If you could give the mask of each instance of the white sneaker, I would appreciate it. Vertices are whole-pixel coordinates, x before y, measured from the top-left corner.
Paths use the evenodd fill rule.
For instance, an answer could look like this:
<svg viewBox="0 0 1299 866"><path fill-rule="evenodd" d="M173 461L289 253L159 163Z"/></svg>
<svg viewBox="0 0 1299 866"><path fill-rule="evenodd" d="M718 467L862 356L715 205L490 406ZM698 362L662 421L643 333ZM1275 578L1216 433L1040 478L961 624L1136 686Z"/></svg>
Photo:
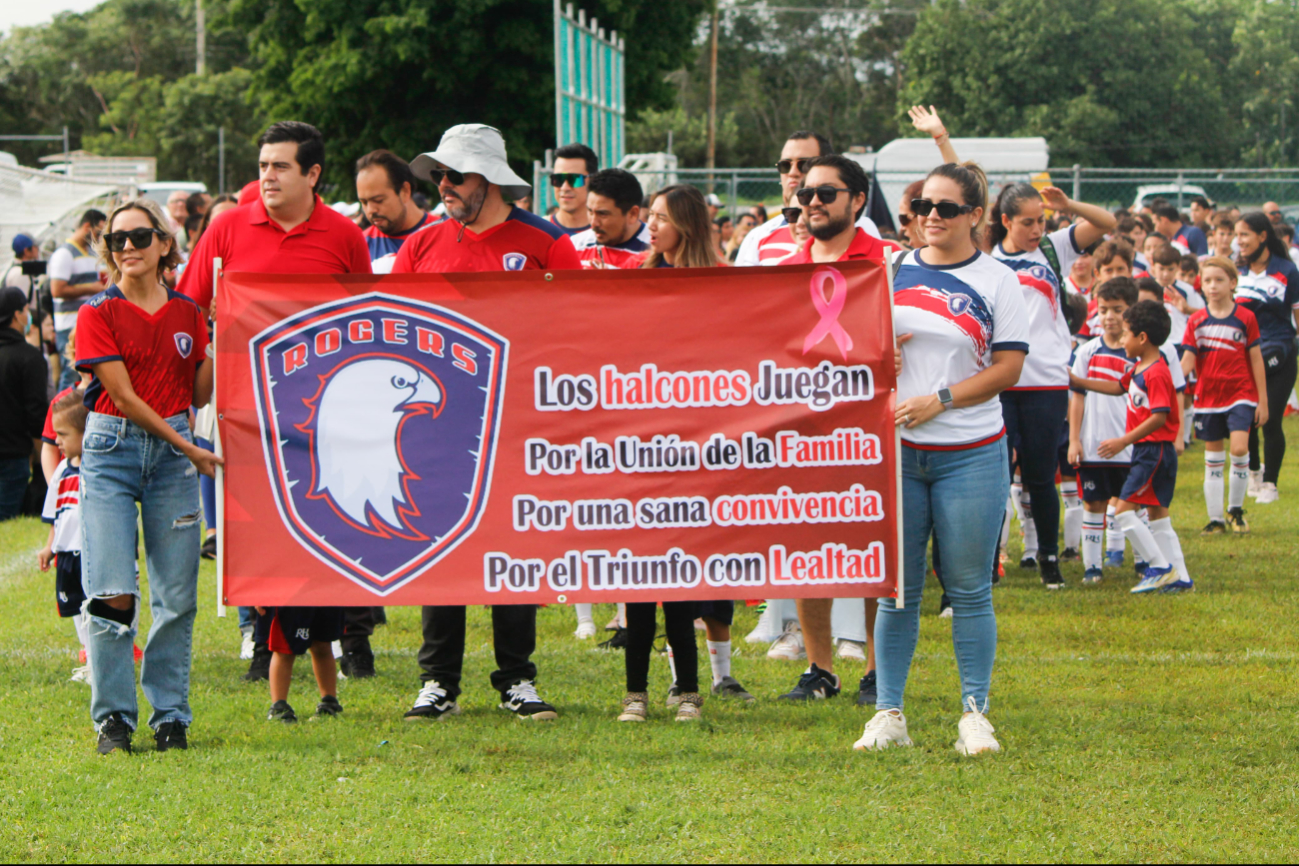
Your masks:
<svg viewBox="0 0 1299 866"><path fill-rule="evenodd" d="M250 660L253 658L255 645L253 637L254 633L253 629L249 628L242 631L242 638L239 658L243 660Z"/></svg>
<svg viewBox="0 0 1299 866"><path fill-rule="evenodd" d="M849 639L838 639L836 642L836 654L838 658L847 660L866 661L864 648L863 644Z"/></svg>
<svg viewBox="0 0 1299 866"><path fill-rule="evenodd" d="M579 640L586 640L593 639L597 633L597 629L595 623L589 619L578 623L577 627L574 633L574 637Z"/></svg>
<svg viewBox="0 0 1299 866"><path fill-rule="evenodd" d="M89 665L83 665L72 670L69 680L71 682L89 683L90 670Z"/></svg>
<svg viewBox="0 0 1299 866"><path fill-rule="evenodd" d="M1266 482L1261 485L1261 487L1255 498L1256 504L1268 504L1275 503L1279 497L1279 493L1277 487L1274 483Z"/></svg>
<svg viewBox="0 0 1299 866"><path fill-rule="evenodd" d="M1262 473L1262 469L1256 471L1249 471L1248 476L1248 480L1247 495L1251 497L1257 497L1263 486Z"/></svg>
<svg viewBox="0 0 1299 866"><path fill-rule="evenodd" d="M854 750L879 750L894 746L911 746L912 742L908 735L905 717L898 709L878 711L866 725L862 737L852 745Z"/></svg>
<svg viewBox="0 0 1299 866"><path fill-rule="evenodd" d="M767 653L767 658L781 660L798 660L806 657L800 624L796 621L792 621L786 625L784 632L771 646Z"/></svg>
<svg viewBox="0 0 1299 866"><path fill-rule="evenodd" d="M974 699L971 695L967 700L968 711L962 718L958 725L958 739L955 744L955 749L963 755L972 756L988 752L998 752L1001 747L993 735L995 730L989 721L978 709Z"/></svg>

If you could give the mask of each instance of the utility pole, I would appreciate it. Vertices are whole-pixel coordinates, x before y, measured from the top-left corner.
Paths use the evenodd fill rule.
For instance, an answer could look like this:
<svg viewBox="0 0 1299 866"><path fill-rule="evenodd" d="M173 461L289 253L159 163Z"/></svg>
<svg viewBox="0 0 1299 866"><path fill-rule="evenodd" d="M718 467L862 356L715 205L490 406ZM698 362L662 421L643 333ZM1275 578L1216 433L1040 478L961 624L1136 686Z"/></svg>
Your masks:
<svg viewBox="0 0 1299 866"><path fill-rule="evenodd" d="M206 33L205 20L205 11L203 5L203 0L195 0L196 16L196 74L201 76L205 74Z"/></svg>
<svg viewBox="0 0 1299 866"><path fill-rule="evenodd" d="M716 148L716 117L718 41L719 19L718 0L712 1L709 61L709 99L707 129L706 167L710 169L715 168Z"/></svg>

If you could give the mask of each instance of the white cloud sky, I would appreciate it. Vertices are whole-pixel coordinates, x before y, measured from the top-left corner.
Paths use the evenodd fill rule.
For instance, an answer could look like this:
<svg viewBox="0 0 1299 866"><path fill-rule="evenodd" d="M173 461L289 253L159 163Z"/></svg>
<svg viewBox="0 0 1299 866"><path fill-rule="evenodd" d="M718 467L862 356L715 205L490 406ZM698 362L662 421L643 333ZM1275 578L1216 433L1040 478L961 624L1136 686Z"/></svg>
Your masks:
<svg viewBox="0 0 1299 866"><path fill-rule="evenodd" d="M45 22L51 20L56 13L63 11L86 11L98 5L103 0L27 0L0 0L0 31L7 32L15 26L28 26Z"/></svg>

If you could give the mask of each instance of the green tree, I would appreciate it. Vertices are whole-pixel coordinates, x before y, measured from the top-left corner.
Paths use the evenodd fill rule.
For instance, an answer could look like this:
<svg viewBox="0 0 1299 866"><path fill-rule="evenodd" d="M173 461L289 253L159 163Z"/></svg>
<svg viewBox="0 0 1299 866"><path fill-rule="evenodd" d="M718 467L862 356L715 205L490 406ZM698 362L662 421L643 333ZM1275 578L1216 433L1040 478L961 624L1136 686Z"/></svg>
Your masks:
<svg viewBox="0 0 1299 866"><path fill-rule="evenodd" d="M1268 166L1292 165L1296 155L1294 127L1299 123L1299 116L1296 112L1295 94L1299 89L1299 4L1292 0L1254 0L1237 23L1232 38L1235 49L1231 67L1239 86L1235 90L1240 99L1241 123L1240 127L1243 140L1242 162L1249 165Z"/></svg>

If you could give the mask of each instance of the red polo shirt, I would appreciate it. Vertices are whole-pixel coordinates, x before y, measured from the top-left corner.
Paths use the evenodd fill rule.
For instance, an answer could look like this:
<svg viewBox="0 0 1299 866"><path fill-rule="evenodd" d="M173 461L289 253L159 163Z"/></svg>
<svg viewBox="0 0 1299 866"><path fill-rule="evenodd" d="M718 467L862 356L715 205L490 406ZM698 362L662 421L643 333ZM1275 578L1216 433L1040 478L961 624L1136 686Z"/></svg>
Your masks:
<svg viewBox="0 0 1299 866"><path fill-rule="evenodd" d="M510 216L503 222L478 234L452 218L415 234L400 248L391 273L444 273L544 269L557 270L581 268L581 262L568 234L545 219L513 206Z"/></svg>
<svg viewBox="0 0 1299 866"><path fill-rule="evenodd" d="M178 291L195 300L203 311L207 311L212 300L212 267L214 258L222 258L224 271L294 274L371 274L369 251L361 230L349 219L333 210L316 197L315 206L308 220L287 233L268 216L262 200L258 199L221 215L203 235L192 254L179 282Z"/></svg>
<svg viewBox="0 0 1299 866"><path fill-rule="evenodd" d="M873 259L882 262L886 260L886 248L884 242L858 227L853 240L845 252L837 261L844 261L862 259ZM811 254L811 248L815 239L809 238L805 246L780 263L784 265L814 263Z"/></svg>

